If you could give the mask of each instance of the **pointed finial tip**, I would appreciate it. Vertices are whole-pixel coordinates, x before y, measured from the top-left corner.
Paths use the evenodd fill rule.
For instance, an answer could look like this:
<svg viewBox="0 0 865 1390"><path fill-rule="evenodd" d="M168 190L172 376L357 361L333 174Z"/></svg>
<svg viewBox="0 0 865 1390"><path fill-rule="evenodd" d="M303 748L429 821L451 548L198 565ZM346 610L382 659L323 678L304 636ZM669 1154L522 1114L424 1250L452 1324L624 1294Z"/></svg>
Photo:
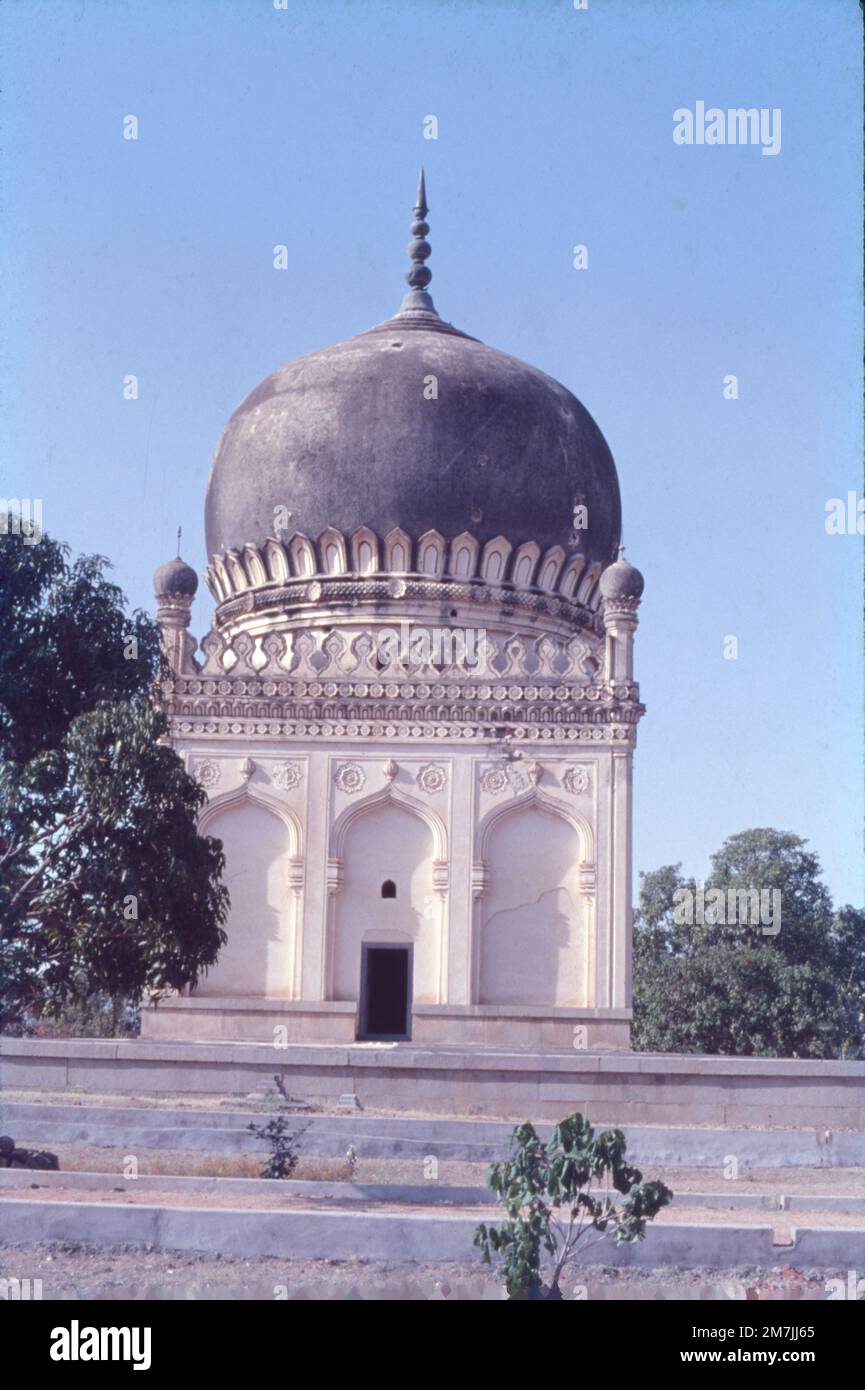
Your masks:
<svg viewBox="0 0 865 1390"><path fill-rule="evenodd" d="M416 206L414 210L424 218L428 211L428 207L426 201L425 178L424 168L421 164L419 175Z"/></svg>
<svg viewBox="0 0 865 1390"><path fill-rule="evenodd" d="M177 557L180 558L180 554L182 533L182 527L179 525L177 528Z"/></svg>
<svg viewBox="0 0 865 1390"><path fill-rule="evenodd" d="M407 249L412 263L404 276L410 288L400 307L400 312L411 310L422 310L432 314L436 313L432 298L426 291L432 277L431 272L425 263L431 252L431 248L426 238L429 228L425 219L429 210L426 199L424 167L420 167L417 196L411 228L412 239Z"/></svg>

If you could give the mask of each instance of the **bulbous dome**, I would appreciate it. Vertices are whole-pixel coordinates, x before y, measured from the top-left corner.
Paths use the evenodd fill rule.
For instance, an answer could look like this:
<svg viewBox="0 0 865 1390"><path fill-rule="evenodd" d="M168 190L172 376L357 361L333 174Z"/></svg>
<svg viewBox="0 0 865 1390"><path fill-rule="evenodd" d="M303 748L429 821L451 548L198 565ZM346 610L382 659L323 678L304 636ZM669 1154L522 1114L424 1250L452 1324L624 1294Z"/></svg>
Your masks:
<svg viewBox="0 0 865 1390"><path fill-rule="evenodd" d="M643 573L620 557L602 573L599 583L600 596L607 601L628 598L639 599L643 592L645 583Z"/></svg>
<svg viewBox="0 0 865 1390"><path fill-rule="evenodd" d="M208 554L262 545L268 536L299 532L315 541L328 527L348 535L364 525L381 537L398 527L414 540L434 529L448 541L468 531L480 543L502 536L515 547L533 541L542 549L559 545L606 566L613 559L621 528L620 496L614 462L602 434L589 413L566 388L536 368L476 340L439 319L427 290L429 279L425 188L421 177L410 246L409 292L396 316L363 334L288 362L256 387L232 416L216 449L205 506Z"/></svg>
<svg viewBox="0 0 865 1390"><path fill-rule="evenodd" d="M365 524L382 537L398 526L415 539L433 528L449 539L467 531L483 542L502 534L515 545L527 541L585 551L588 561L610 562L620 536L620 497L613 458L595 421L571 393L541 371L459 332L431 313L406 312L354 338L289 362L260 384L232 416L217 449L207 493L206 524L208 554L262 542L280 526L316 538L329 526L347 534ZM585 507L585 529L574 530L576 507Z"/></svg>
<svg viewBox="0 0 865 1390"><path fill-rule="evenodd" d="M195 571L178 556L158 567L154 575L154 593L157 599L179 596L194 598L198 587L198 577Z"/></svg>

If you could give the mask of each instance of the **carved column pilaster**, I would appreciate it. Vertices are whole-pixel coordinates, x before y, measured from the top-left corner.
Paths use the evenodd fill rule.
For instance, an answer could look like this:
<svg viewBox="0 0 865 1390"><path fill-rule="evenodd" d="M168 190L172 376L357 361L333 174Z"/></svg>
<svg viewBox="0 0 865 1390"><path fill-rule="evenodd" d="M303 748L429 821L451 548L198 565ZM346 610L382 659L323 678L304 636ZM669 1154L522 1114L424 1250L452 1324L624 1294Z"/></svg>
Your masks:
<svg viewBox="0 0 865 1390"><path fill-rule="evenodd" d="M473 1004L479 1002L482 914L482 900L489 884L489 875L487 865L481 861L477 861L472 864L471 877L471 973L469 993L469 1001Z"/></svg>

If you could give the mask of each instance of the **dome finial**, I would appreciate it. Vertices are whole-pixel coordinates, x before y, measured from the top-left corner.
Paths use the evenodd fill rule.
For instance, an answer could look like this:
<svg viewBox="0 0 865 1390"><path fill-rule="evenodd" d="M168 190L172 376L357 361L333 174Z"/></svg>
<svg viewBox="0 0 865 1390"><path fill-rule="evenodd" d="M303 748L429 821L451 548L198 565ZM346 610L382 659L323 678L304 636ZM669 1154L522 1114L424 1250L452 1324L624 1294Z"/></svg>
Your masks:
<svg viewBox="0 0 865 1390"><path fill-rule="evenodd" d="M437 316L433 301L426 288L431 280L431 272L425 263L431 252L431 248L425 238L430 228L425 220L428 209L426 198L424 170L421 166L411 232L413 238L407 249L412 263L404 277L411 288L403 299L399 312L422 310Z"/></svg>

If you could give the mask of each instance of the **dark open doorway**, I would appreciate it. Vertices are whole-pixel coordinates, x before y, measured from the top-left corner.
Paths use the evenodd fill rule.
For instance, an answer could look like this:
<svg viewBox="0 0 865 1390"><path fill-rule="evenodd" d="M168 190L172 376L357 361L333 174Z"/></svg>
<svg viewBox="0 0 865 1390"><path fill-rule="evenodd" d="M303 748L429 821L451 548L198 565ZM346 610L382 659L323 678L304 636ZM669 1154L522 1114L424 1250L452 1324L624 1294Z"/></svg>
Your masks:
<svg viewBox="0 0 865 1390"><path fill-rule="evenodd" d="M358 1038L364 1040L404 1040L410 1038L410 1015L412 992L412 945L400 945L363 943L362 948L360 1010Z"/></svg>

